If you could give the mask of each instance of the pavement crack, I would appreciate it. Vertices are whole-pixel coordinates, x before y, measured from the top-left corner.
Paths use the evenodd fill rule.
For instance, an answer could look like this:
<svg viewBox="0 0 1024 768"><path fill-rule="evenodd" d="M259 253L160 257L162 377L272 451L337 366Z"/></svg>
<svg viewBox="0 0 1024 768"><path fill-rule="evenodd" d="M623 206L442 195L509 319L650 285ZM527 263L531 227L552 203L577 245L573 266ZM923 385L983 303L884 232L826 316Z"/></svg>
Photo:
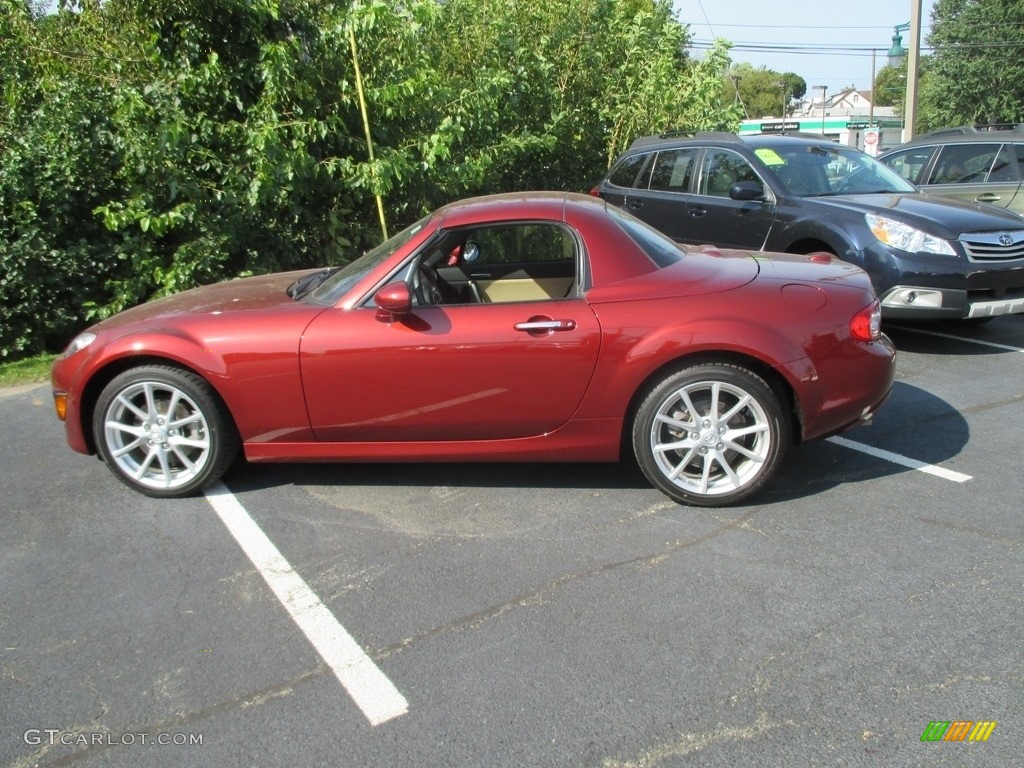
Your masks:
<svg viewBox="0 0 1024 768"><path fill-rule="evenodd" d="M542 604L545 598L567 584L599 576L612 571L630 567L641 569L653 568L679 552L702 544L729 531L741 528L760 512L760 508L755 508L743 516L727 522L704 535L693 538L672 542L658 552L646 554L613 563L606 563L586 571L564 575L532 591L517 596L499 605L460 618L445 625L431 628L371 654L376 661L387 659L424 640L439 636L477 628L489 621L521 607Z"/></svg>
<svg viewBox="0 0 1024 768"><path fill-rule="evenodd" d="M720 726L710 732L684 734L677 740L648 749L638 757L628 761L604 760L602 768L650 768L671 759L686 756L721 743L752 740L759 737L772 730L782 727L795 727L796 723L789 721L772 722L766 713L760 713L754 723L744 726Z"/></svg>
<svg viewBox="0 0 1024 768"><path fill-rule="evenodd" d="M59 733L73 735L95 733L109 734L109 738L100 743L89 745L46 763L47 768L57 768L90 758L111 749L133 745L135 739L122 743L124 736L145 734L154 739L163 734L190 724L205 720L222 713L259 706L272 700L293 694L295 689L314 680L331 674L331 670L324 664L283 682L253 691L189 712L180 713L161 721L136 727L127 728L120 732L113 731L95 719L89 726L75 726L64 729ZM58 739L54 744L45 745L34 753L15 763L11 768L26 768L37 765L51 747L61 744ZM104 708L104 716L108 710Z"/></svg>

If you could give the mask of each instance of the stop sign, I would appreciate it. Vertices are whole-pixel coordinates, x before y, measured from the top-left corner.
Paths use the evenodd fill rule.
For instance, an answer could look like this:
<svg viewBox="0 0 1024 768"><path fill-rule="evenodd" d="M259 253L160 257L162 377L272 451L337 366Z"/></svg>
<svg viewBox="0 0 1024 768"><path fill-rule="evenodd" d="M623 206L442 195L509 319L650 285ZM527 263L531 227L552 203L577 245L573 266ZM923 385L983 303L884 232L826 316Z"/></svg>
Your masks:
<svg viewBox="0 0 1024 768"><path fill-rule="evenodd" d="M877 153L879 140L879 131L874 129L865 131L864 138L865 151L870 154L873 155Z"/></svg>

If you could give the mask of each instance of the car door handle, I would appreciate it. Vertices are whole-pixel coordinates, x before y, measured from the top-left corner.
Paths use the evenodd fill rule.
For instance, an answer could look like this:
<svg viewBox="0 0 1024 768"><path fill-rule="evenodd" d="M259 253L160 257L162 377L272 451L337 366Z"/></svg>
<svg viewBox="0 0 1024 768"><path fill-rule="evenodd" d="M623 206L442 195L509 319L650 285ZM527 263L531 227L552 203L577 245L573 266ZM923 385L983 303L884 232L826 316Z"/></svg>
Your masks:
<svg viewBox="0 0 1024 768"><path fill-rule="evenodd" d="M707 209L702 207L689 208L688 210L689 216L697 218L702 217L707 214Z"/></svg>
<svg viewBox="0 0 1024 768"><path fill-rule="evenodd" d="M574 320L567 319L557 320L535 320L531 320L515 324L514 328L519 331L534 333L548 331L569 331L576 329L576 324Z"/></svg>
<svg viewBox="0 0 1024 768"><path fill-rule="evenodd" d="M979 195L974 199L978 202L983 202L990 203L997 202L1001 200L1001 196L993 193L984 193Z"/></svg>
<svg viewBox="0 0 1024 768"><path fill-rule="evenodd" d="M473 279L489 278L492 276L490 271L472 271L469 276Z"/></svg>
<svg viewBox="0 0 1024 768"><path fill-rule="evenodd" d="M627 207L633 210L638 210L642 208L644 204L642 200L631 200L627 202Z"/></svg>

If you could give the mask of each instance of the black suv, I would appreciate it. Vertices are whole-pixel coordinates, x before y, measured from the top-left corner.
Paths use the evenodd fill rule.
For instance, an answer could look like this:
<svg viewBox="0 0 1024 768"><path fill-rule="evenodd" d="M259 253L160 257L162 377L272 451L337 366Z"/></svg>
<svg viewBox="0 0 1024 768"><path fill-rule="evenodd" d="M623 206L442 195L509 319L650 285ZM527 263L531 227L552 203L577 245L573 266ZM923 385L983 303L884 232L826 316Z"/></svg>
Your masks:
<svg viewBox="0 0 1024 768"><path fill-rule="evenodd" d="M878 159L925 192L970 201L991 203L1024 215L1024 192L1021 188L1024 177L1024 126L965 126L936 130L918 137L899 147L883 153Z"/></svg>
<svg viewBox="0 0 1024 768"><path fill-rule="evenodd" d="M828 252L867 271L881 300L885 318L970 319L1024 312L1024 219L994 206L960 202L924 194L886 166L853 148L808 135L738 136L726 133L704 133L689 137L650 137L636 140L590 193L623 208L682 243L793 253Z"/></svg>

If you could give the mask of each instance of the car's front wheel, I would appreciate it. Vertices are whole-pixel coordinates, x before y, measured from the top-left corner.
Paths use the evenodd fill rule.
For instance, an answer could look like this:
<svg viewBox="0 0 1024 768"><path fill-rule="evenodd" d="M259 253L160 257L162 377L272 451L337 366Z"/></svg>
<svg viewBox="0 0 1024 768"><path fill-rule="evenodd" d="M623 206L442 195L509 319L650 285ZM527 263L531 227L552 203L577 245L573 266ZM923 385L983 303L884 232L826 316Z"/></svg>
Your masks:
<svg viewBox="0 0 1024 768"><path fill-rule="evenodd" d="M677 501L698 506L719 506L736 503L757 492L773 475L787 448L790 438L790 423L778 397L761 377L744 368L722 363L695 365L668 375L655 385L639 406L633 425L633 446L639 465L652 484Z"/></svg>
<svg viewBox="0 0 1024 768"><path fill-rule="evenodd" d="M179 497L197 492L220 477L237 455L239 441L227 409L205 381L196 374L169 366L143 366L120 373L102 391L93 414L93 428L97 447L103 459L118 478L131 488L154 497Z"/></svg>

